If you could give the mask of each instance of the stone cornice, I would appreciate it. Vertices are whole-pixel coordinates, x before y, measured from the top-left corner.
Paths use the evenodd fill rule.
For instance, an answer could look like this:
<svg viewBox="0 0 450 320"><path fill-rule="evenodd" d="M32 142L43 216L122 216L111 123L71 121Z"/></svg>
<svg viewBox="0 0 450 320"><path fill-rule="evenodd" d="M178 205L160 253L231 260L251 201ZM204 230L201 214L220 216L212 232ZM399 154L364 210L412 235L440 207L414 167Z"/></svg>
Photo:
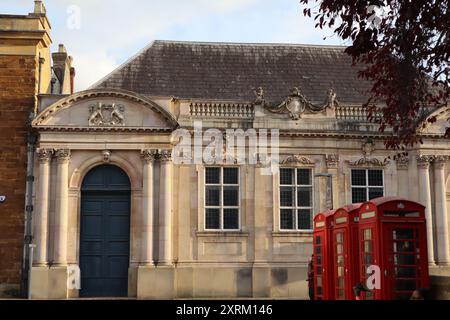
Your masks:
<svg viewBox="0 0 450 320"><path fill-rule="evenodd" d="M50 126L41 126L37 127L33 127L37 130L41 132L141 132L164 133L169 133L173 132L173 129L160 127L161 128L153 127L154 128L148 127L72 127Z"/></svg>

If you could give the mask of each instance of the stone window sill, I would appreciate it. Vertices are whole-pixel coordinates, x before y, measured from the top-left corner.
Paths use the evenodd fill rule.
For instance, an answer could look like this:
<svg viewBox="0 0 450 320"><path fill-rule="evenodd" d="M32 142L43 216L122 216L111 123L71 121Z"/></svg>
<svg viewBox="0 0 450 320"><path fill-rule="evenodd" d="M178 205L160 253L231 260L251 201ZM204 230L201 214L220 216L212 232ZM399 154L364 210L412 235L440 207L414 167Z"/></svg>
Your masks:
<svg viewBox="0 0 450 320"><path fill-rule="evenodd" d="M248 237L249 235L249 233L248 232L238 231L197 231L196 233L197 237Z"/></svg>
<svg viewBox="0 0 450 320"><path fill-rule="evenodd" d="M275 232L272 232L272 237L312 237L313 235L313 231L279 231Z"/></svg>

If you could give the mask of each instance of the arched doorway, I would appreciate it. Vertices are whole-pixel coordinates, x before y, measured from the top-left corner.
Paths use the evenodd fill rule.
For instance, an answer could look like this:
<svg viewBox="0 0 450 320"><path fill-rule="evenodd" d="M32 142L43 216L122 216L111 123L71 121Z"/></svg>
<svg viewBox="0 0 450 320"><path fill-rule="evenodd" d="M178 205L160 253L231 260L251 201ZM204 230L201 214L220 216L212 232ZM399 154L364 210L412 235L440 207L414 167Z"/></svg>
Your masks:
<svg viewBox="0 0 450 320"><path fill-rule="evenodd" d="M128 297L128 277L130 242L130 181L126 173L117 166L109 165L102 165L91 170L83 180L81 202L80 227L80 243L81 297Z"/></svg>

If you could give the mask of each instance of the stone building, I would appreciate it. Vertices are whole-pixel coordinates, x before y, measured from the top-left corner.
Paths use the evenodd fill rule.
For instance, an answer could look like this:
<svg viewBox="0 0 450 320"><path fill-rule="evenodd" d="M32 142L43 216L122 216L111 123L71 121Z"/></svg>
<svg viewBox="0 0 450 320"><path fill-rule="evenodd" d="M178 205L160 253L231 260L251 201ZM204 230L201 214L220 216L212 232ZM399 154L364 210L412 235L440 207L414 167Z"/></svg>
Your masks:
<svg viewBox="0 0 450 320"><path fill-rule="evenodd" d="M449 106L425 111L438 117L438 121L423 131L424 144L415 147L397 161L386 159L394 154L383 147L383 137L374 124L368 123L362 105L368 85L357 78L355 69L341 47L298 45L211 43L156 41L89 90L65 97L49 105L42 103L32 126L39 136L38 156L35 162L36 182L35 204L38 214L35 224L37 249L33 271L33 296L37 298L79 296L126 296L144 298L239 297L306 297L306 266L312 252L311 223L314 214L326 210L330 201L336 207L385 195L397 195L421 202L427 206L429 258L433 267L442 271L450 262L448 231L449 169L450 143L443 136L449 112ZM228 129L279 130L279 172L266 174L262 157L252 164L250 145L246 144L244 164L237 162L236 154L226 154L227 164L192 163L193 152L181 155L186 162L173 163L179 142L172 134L177 129L185 129L193 136L217 128L220 135ZM327 198L327 180L315 175L331 172L333 197ZM74 283L80 267L81 291ZM208 146L208 139L203 138L202 147Z"/></svg>
<svg viewBox="0 0 450 320"><path fill-rule="evenodd" d="M211 43L156 41L88 90L68 95L46 95L40 97L31 128L38 138L33 167L33 242L36 246L31 277L32 298L106 297L169 298L254 297L305 298L307 294L307 265L312 253L312 219L315 213L380 196L399 195L422 203L427 206L429 260L432 274L441 276L449 273L450 144L444 133L450 113L449 106L424 111L438 120L422 130L424 143L414 147L396 161L387 158L395 154L385 149L377 126L368 122L363 105L369 85L357 78L357 71L342 47L305 45ZM225 141L212 157L193 161L198 153L207 153L212 138ZM245 147L223 135L232 128L238 136L247 135ZM180 148L189 140L196 143L192 148ZM255 135L258 142L256 150L251 139ZM320 174L331 174L331 181Z"/></svg>
<svg viewBox="0 0 450 320"><path fill-rule="evenodd" d="M25 290L27 281L27 272L22 272L27 266L27 254L28 250L24 250L24 244L31 241L31 229L26 227L26 216L32 216L31 196L26 202L26 191L33 187L32 179L27 179L27 158L33 156L34 137L29 134L30 117L37 112L38 98L55 93L70 94L70 84L73 80L74 71L70 64L70 60L65 52L53 54L55 63L52 69L52 55L50 51L50 46L52 42L50 34L51 27L46 15L44 6L40 1L36 1L34 12L27 15L6 15L0 14L0 115L2 120L0 124L0 194L1 198L0 205L0 295L18 295L21 287ZM68 78L59 80L55 74L65 74L69 74ZM58 88L53 88L52 84L58 84ZM62 45L59 51L65 51Z"/></svg>

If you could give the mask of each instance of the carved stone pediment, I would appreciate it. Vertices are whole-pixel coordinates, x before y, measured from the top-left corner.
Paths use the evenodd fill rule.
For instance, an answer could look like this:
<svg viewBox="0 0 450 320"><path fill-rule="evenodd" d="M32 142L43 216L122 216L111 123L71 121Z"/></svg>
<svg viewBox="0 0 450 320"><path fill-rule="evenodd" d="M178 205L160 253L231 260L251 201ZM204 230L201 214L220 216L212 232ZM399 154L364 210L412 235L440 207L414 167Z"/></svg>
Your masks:
<svg viewBox="0 0 450 320"><path fill-rule="evenodd" d="M368 158L364 157L356 161L348 161L349 165L352 167L384 167L390 163L391 162L387 159L385 159L382 161L376 158Z"/></svg>
<svg viewBox="0 0 450 320"><path fill-rule="evenodd" d="M305 114L313 114L323 112L328 108L333 108L338 105L337 96L332 88L329 92L325 102L321 105L315 105L308 101L308 100L301 92L299 88L296 87L291 90L291 93L286 100L279 104L274 106L268 103L264 98L264 91L262 88L258 88L255 92L256 98L254 105L261 105L267 110L273 113L284 114L288 114L292 120L299 120Z"/></svg>
<svg viewBox="0 0 450 320"><path fill-rule="evenodd" d="M89 126L125 126L125 114L124 116L125 108L123 105L113 103L111 104L105 104L101 102L97 102L96 104L90 105L89 109L90 111L89 122Z"/></svg>

